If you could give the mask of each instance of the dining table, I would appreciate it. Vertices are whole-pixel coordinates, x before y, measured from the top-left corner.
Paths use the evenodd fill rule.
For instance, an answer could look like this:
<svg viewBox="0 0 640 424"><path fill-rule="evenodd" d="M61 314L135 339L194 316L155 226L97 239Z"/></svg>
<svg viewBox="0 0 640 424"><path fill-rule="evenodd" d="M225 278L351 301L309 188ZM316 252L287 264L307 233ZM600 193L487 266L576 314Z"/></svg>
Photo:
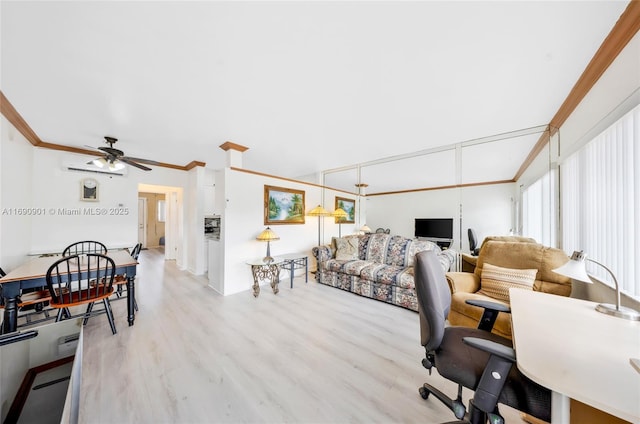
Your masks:
<svg viewBox="0 0 640 424"><path fill-rule="evenodd" d="M2 328L2 335L17 331L19 297L23 289L46 287L46 275L49 268L63 256L60 254L50 254L32 258L0 278L0 283L5 304ZM106 253L115 262L115 275L126 275L127 281L126 287L127 293L127 319L129 326L134 325L135 317L135 282L136 270L138 262L133 258L127 250L113 250ZM88 278L96 275L91 273L98 270L90 268Z"/></svg>

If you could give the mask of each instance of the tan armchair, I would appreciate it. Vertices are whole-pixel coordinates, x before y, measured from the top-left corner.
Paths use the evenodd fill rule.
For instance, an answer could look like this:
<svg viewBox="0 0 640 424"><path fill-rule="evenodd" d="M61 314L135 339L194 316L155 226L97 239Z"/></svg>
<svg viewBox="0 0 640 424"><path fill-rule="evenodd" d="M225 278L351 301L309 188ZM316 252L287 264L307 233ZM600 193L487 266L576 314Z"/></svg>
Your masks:
<svg viewBox="0 0 640 424"><path fill-rule="evenodd" d="M448 319L451 325L460 326L477 327L483 312L482 308L467 304L466 300L486 300L504 304L508 306L508 303L494 299L478 292L482 284L481 278L484 263L506 268L519 269L538 269L532 290L559 295L569 296L571 292L571 280L551 271L567 262L569 258L562 250L543 246L532 239L522 238L507 238L489 237L482 244L474 272L447 272L447 278L452 294L452 300ZM510 314L500 312L493 327L494 333L508 338L512 338Z"/></svg>

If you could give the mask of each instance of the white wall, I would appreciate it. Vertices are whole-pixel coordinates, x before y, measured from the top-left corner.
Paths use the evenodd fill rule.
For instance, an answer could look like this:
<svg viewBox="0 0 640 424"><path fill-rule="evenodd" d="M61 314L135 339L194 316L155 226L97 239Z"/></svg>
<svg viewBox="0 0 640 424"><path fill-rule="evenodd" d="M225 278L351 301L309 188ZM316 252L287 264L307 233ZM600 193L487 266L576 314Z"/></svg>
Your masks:
<svg viewBox="0 0 640 424"><path fill-rule="evenodd" d="M31 250L31 217L27 215L16 215L24 209L28 211L32 206L32 193L33 147L2 115L1 119L0 146L0 266L7 272L23 262L25 255Z"/></svg>
<svg viewBox="0 0 640 424"><path fill-rule="evenodd" d="M203 254L204 242L203 199L201 199L201 192L200 185L203 184L203 170L198 171L198 167L187 172L187 186L188 188L186 198L188 204L192 206L185 214L187 242L186 247L188 260L187 265L187 269L191 272L198 275L203 273Z"/></svg>
<svg viewBox="0 0 640 424"><path fill-rule="evenodd" d="M430 190L380 196L371 196L366 199L367 225L373 230L379 227L390 228L392 234L414 238L414 218L454 218L454 239L453 248L465 252L470 251L466 230L470 227L474 229L480 241L485 237L491 235L508 235L512 227L512 204L515 187L514 183L501 184L436 190ZM460 235L460 205L462 205L462 235ZM462 249L459 247L462 240Z"/></svg>
<svg viewBox="0 0 640 424"><path fill-rule="evenodd" d="M366 197L367 225L374 231L380 227L390 229L391 234L414 238L414 218L454 218L454 229L459 227L459 218L460 191L456 189L444 189L442 190L431 190L379 196ZM454 245L458 245L457 240Z"/></svg>
<svg viewBox="0 0 640 424"><path fill-rule="evenodd" d="M89 156L47 149L35 148L34 153L34 161L32 190L34 207L42 208L47 211L46 215L37 216L32 219L31 251L34 253L58 251L74 241L91 239L101 241L110 248L131 247L137 242L137 204L139 183L182 187L186 186L186 172L158 167L147 172L128 166L127 175L122 177L69 171L65 170L65 165L72 163L86 163ZM99 202L80 201L80 188L81 180L88 177L96 179L99 185ZM65 211L79 211L80 215L65 214ZM90 214L99 210L99 214Z"/></svg>
<svg viewBox="0 0 640 424"><path fill-rule="evenodd" d="M515 182L482 186L466 187L462 189L462 234L462 252L469 252L469 245L467 231L469 227L474 229L480 244L485 237L497 235L508 235L514 232L515 223L513 217ZM460 249L457 243L455 248Z"/></svg>
<svg viewBox="0 0 640 424"><path fill-rule="evenodd" d="M225 168L223 178L216 177L216 195L223 180L224 186L224 206L222 210L222 226L221 241L224 247L223 285L224 295L228 295L251 289L253 282L250 266L245 261L264 257L266 252L266 244L255 239L264 228L264 185L269 185L305 191L305 208L306 212L321 203L327 210L333 211L335 191L324 190L319 186L259 175ZM305 217L305 224L270 225L281 239L271 243L271 256L289 253L302 252L307 253L311 265L312 261L311 249L318 243L318 217ZM338 228L331 217L321 218L323 225L321 229L322 242L328 242L331 236L337 236ZM343 235L354 230L349 225L343 225ZM342 197L350 197L342 193L336 193Z"/></svg>
<svg viewBox="0 0 640 424"><path fill-rule="evenodd" d="M34 159L32 194L32 206L47 212L32 218L31 253L59 252L72 242L83 240L97 240L112 248L133 246L137 240L137 184L134 172L124 177L68 171L63 168L69 163L82 164L91 158L85 156L47 149L35 148L33 153ZM80 199L81 181L86 178L95 178L98 182L98 202L85 202Z"/></svg>

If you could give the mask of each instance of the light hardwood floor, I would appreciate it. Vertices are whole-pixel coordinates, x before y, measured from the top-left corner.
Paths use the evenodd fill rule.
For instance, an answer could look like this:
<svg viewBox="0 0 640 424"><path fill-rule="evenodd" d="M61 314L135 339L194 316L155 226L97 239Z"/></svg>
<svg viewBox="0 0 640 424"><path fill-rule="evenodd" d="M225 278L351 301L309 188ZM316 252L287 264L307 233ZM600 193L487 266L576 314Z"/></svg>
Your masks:
<svg viewBox="0 0 640 424"><path fill-rule="evenodd" d="M251 296L251 270L247 269L247 291L223 298L208 287L205 279L179 270L156 250L144 250L141 255L136 287L139 308L134 327L127 327L125 301L113 302L118 333L112 336L105 316L91 318L85 330L81 409L81 423L349 423L435 423L453 420L453 415L434 398L423 400L416 389L427 379L453 395L456 387L433 372L430 377L420 362L425 352L419 342L418 316L414 312L315 283L311 274L308 285L298 276L292 290L283 279L278 296L264 285L258 298ZM500 408L507 422L521 423L518 412L505 407Z"/></svg>

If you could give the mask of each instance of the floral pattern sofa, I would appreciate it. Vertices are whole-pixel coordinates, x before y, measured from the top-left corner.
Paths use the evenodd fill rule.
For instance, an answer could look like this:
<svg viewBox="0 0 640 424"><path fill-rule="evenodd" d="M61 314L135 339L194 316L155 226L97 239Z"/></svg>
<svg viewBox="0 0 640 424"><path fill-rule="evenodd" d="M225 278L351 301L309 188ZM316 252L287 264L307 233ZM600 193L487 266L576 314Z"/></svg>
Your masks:
<svg viewBox="0 0 640 424"><path fill-rule="evenodd" d="M449 271L456 259L457 253L452 250L441 250L439 246L429 241L410 239L401 236L377 233L375 234L355 235L344 238L357 238L357 259L336 259L337 252L335 246L337 240L333 239L332 246L327 245L317 246L312 249L313 254L317 261L316 281L320 283L417 311L417 303L414 280L414 262L416 253L427 250L433 250L437 252L439 260L445 272Z"/></svg>

